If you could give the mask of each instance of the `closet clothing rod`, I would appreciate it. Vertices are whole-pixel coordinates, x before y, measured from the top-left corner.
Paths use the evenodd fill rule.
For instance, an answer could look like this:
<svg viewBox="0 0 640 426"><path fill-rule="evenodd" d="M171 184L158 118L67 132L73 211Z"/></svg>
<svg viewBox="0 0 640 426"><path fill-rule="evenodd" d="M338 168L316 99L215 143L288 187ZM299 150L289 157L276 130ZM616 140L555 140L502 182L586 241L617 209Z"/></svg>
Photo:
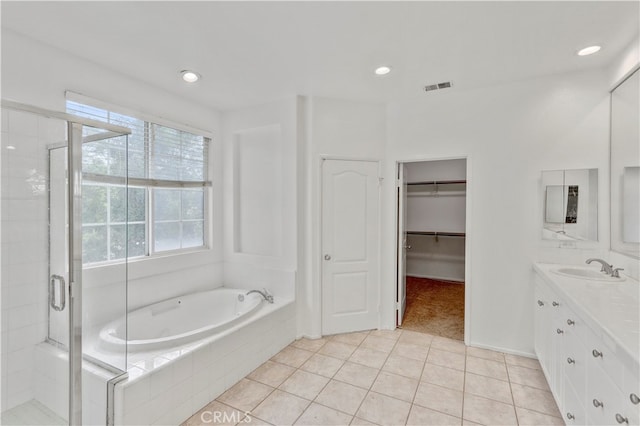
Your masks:
<svg viewBox="0 0 640 426"><path fill-rule="evenodd" d="M409 235L414 235L433 236L440 237L438 236L453 237L466 237L465 233L446 232L428 231L407 231L406 233Z"/></svg>
<svg viewBox="0 0 640 426"><path fill-rule="evenodd" d="M407 185L436 185L457 184L465 184L468 182L465 180L446 180L442 181L428 181L412 182L408 182Z"/></svg>

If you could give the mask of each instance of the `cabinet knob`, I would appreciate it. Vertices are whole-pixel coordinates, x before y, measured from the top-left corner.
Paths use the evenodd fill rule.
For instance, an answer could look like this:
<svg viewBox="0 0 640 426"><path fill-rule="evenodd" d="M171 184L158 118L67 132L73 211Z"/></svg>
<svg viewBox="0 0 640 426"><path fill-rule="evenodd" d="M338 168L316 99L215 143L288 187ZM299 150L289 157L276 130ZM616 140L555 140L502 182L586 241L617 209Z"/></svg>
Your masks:
<svg viewBox="0 0 640 426"><path fill-rule="evenodd" d="M593 357L597 358L598 357L603 357L603 353L597 350L598 349L593 349L592 352Z"/></svg>
<svg viewBox="0 0 640 426"><path fill-rule="evenodd" d="M539 306L544 306L544 302L540 300L538 300L537 303Z"/></svg>
<svg viewBox="0 0 640 426"><path fill-rule="evenodd" d="M558 328L557 331L556 329L557 334L561 334L565 332L563 330Z"/></svg>
<svg viewBox="0 0 640 426"><path fill-rule="evenodd" d="M570 420L576 419L575 418L575 417L572 413L568 412L566 415L566 417Z"/></svg>
<svg viewBox="0 0 640 426"><path fill-rule="evenodd" d="M570 325L575 325L575 321L570 319L567 319L567 324Z"/></svg>
<svg viewBox="0 0 640 426"><path fill-rule="evenodd" d="M598 408L599 407L603 407L603 403L600 401L596 399L593 399L593 403L594 407Z"/></svg>
<svg viewBox="0 0 640 426"><path fill-rule="evenodd" d="M570 364L575 364L575 360L569 357L567 359L567 363Z"/></svg>
<svg viewBox="0 0 640 426"><path fill-rule="evenodd" d="M628 424L628 418L625 417L618 413L616 413L615 417L616 421L620 424Z"/></svg>
<svg viewBox="0 0 640 426"><path fill-rule="evenodd" d="M630 395L630 399L633 404L636 405L640 404L640 397L634 393L631 393Z"/></svg>
<svg viewBox="0 0 640 426"><path fill-rule="evenodd" d="M555 307L559 306L559 303L555 301L554 302L553 300L552 305Z"/></svg>

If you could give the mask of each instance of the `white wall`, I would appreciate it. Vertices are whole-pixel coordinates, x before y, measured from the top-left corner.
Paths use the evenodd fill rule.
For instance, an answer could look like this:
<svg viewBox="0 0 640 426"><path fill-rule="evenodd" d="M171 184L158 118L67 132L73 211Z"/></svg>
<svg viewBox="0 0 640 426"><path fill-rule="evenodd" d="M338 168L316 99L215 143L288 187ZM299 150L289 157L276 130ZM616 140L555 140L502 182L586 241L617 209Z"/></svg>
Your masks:
<svg viewBox="0 0 640 426"><path fill-rule="evenodd" d="M601 188L608 173L608 100L606 75L602 72L587 72L555 76L475 90L458 92L454 89L425 95L410 101L392 103L388 108L389 122L386 177L393 175L393 161L463 156L468 158L468 179L467 196L469 200L467 239L470 266L467 272L467 286L471 300L469 340L470 344L533 354L530 274L541 233L542 200L538 197L540 173L544 169L599 168ZM386 220L383 224L383 247L393 247L394 210L392 204L386 203ZM383 291L383 300L389 300L382 308L388 325L393 321L393 285L388 285ZM388 253L385 258L383 282L391 283L395 267L392 255ZM600 211L604 210L607 194L602 194ZM392 187L386 187L388 199L393 195ZM600 229L606 228L606 222L600 219Z"/></svg>
<svg viewBox="0 0 640 426"><path fill-rule="evenodd" d="M362 158L372 160L382 160L384 155L384 147L386 131L385 107L381 104L375 104L317 97L310 97L305 101L305 119L306 131L304 141L305 158L301 159L303 166L299 176L303 176L307 183L304 204L301 208L301 220L306 224L304 241L300 241L299 249L304 255L303 263L298 267L303 276L299 281L297 298L298 314L298 334L318 338L321 334L321 289L320 285L321 232L320 204L321 196L321 162L323 157L350 158Z"/></svg>
<svg viewBox="0 0 640 426"><path fill-rule="evenodd" d="M222 120L224 171L223 207L224 241L224 281L226 286L249 289L260 289L265 287L276 295L293 298L297 257L297 162L298 116L299 100L295 97L276 102L224 113Z"/></svg>
<svg viewBox="0 0 640 426"><path fill-rule="evenodd" d="M610 87L612 88L618 84L636 68L640 63L640 34L636 34L630 41L629 43L607 69L607 71Z"/></svg>

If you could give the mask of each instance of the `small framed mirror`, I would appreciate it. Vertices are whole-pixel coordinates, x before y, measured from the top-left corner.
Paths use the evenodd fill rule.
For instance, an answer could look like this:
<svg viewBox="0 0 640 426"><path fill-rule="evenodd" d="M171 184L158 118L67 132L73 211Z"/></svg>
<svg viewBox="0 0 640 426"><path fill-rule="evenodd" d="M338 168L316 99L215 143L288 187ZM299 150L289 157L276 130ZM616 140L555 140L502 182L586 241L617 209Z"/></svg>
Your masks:
<svg viewBox="0 0 640 426"><path fill-rule="evenodd" d="M555 240L571 240L598 241L597 219L598 175L598 169L581 169L579 170L559 170L542 172L542 183L544 198L543 231L543 238Z"/></svg>

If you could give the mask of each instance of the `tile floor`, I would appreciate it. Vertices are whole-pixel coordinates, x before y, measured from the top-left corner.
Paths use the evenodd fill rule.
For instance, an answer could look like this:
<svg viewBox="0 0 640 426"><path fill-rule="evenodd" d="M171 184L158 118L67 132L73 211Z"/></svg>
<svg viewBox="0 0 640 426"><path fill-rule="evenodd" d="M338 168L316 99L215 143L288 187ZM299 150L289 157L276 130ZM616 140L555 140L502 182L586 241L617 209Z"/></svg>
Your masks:
<svg viewBox="0 0 640 426"><path fill-rule="evenodd" d="M316 340L301 339L288 346L189 419L182 425L240 424L265 425L559 425L563 423L538 362L532 359L465 346L462 342L407 330L381 331L370 331L331 336Z"/></svg>

